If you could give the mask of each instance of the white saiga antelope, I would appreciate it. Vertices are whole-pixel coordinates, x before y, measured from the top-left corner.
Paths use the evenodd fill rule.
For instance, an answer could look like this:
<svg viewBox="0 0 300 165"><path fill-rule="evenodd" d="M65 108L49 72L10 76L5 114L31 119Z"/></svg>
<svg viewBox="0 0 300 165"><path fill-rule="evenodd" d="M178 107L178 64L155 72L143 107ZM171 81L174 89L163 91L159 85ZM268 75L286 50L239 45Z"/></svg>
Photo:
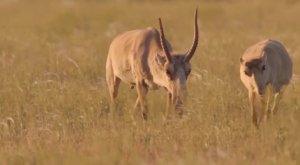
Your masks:
<svg viewBox="0 0 300 165"><path fill-rule="evenodd" d="M138 96L134 106L134 110L139 106L141 109L143 118L147 121L147 110L146 95L149 89L156 90L160 87L164 87L168 93L168 102L167 107L169 108L170 102L175 109L179 109L182 103L179 96L181 96L182 101L184 102L187 96L187 92L186 81L191 70L191 66L190 61L196 50L198 42L197 8L196 7L195 15L194 40L191 48L185 54L174 53L170 44L165 38L162 22L160 18L159 19L160 33L156 28L150 27L143 29L129 31L119 35L112 42L109 49L106 66L106 78L111 98L111 114L115 108L115 102L118 92L119 85L121 81L131 85L132 90L136 86Z"/></svg>
<svg viewBox="0 0 300 165"><path fill-rule="evenodd" d="M271 115L276 112L277 105L279 101L282 96L284 89L290 82L292 77L293 69L293 64L291 59L287 51L283 45L279 42L274 40L264 40L247 49L240 60L240 78L244 85L248 88L249 94L250 109L251 109L253 123L258 127L261 122L265 122L267 111ZM258 113L254 103L256 96L260 99L264 109L260 120L258 118ZM269 89L273 89L274 94L275 93L272 107L269 110L269 96L265 96Z"/></svg>

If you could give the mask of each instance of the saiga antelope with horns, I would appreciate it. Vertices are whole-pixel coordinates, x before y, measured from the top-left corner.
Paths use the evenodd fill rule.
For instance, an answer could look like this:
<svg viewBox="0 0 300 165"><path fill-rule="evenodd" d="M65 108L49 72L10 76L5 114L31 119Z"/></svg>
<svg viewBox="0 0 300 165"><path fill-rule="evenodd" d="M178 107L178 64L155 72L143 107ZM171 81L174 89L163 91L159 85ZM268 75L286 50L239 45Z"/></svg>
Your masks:
<svg viewBox="0 0 300 165"><path fill-rule="evenodd" d="M240 78L244 85L248 88L249 94L249 98L250 106L252 113L252 120L254 124L258 127L261 122L265 122L266 118L266 111L271 115L276 112L278 102L282 96L285 87L290 83L293 73L293 64L291 59L287 51L283 45L279 42L274 40L264 40L254 45L247 49L240 60ZM260 121L257 110L254 104L255 97L258 96L264 108ZM269 110L269 97L266 96L267 89L273 89L274 93L275 93L272 107Z"/></svg>
<svg viewBox="0 0 300 165"><path fill-rule="evenodd" d="M184 103L187 96L187 91L186 82L191 69L190 61L196 50L198 42L197 8L196 7L195 15L194 40L191 48L185 54L174 53L170 44L165 38L161 19L159 18L160 33L156 28L150 27L143 29L128 31L116 37L112 42L109 49L106 66L106 78L111 98L111 112L113 112L115 108L115 102L118 92L119 85L121 81L131 85L132 90L136 86L138 96L134 106L134 110L140 106L143 118L147 121L147 108L146 97L148 90L156 90L160 87L164 87L168 93L168 100L167 109L169 109L171 103L173 108L180 109L182 103L181 98Z"/></svg>

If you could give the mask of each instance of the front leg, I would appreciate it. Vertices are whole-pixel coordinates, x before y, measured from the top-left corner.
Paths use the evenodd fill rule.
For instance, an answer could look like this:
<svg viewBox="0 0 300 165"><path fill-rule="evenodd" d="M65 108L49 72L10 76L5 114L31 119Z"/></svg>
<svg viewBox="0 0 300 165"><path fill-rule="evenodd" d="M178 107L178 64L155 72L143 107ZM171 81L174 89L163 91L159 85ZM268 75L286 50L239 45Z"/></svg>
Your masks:
<svg viewBox="0 0 300 165"><path fill-rule="evenodd" d="M255 96L256 94L251 90L250 89L248 93L249 99L250 108L252 119L252 123L253 121L254 125L258 127L258 125L257 114L256 109L254 105Z"/></svg>
<svg viewBox="0 0 300 165"><path fill-rule="evenodd" d="M173 103L172 102L172 94L169 92L167 92L167 105L166 110L165 117L167 117L170 109L171 108Z"/></svg>
<svg viewBox="0 0 300 165"><path fill-rule="evenodd" d="M184 111L184 107L188 106L187 105L187 91L185 90L180 90L180 95L178 96L177 97L175 105L175 108L178 112L179 117L182 118Z"/></svg>
<svg viewBox="0 0 300 165"><path fill-rule="evenodd" d="M142 80L136 83L137 88L137 92L138 96L139 104L136 101L135 107L136 109L138 105L142 106L141 107L141 112L144 119L145 120L147 120L148 107L147 106L146 97L148 90L148 89L144 84Z"/></svg>
<svg viewBox="0 0 300 165"><path fill-rule="evenodd" d="M262 104L262 108L264 108L262 112L262 116L261 117L260 122L264 122L262 123L266 122L268 109L269 105L269 96L265 94L260 96L260 100Z"/></svg>

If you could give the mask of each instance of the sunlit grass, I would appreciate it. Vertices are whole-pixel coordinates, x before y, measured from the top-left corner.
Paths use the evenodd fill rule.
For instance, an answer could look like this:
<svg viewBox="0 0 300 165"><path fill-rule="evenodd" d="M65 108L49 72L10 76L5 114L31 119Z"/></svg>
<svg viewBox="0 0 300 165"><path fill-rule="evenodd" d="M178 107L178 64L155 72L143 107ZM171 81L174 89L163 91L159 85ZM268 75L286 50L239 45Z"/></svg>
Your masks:
<svg viewBox="0 0 300 165"><path fill-rule="evenodd" d="M258 130L251 124L251 120L246 88L241 83L239 77L239 58L247 47L261 40L269 38L281 41L290 53L294 64L294 73L299 75L300 36L299 32L300 24L298 16L300 12L300 3L294 0L278 1L220 1L142 1L130 0L111 1L42 1L30 0L26 1L0 1L0 152L0 164L174 164L300 164L299 97L300 90L298 82L288 88L281 103L278 115ZM189 104L186 110L187 116L182 120L165 122L163 118L166 105L166 94L164 90L155 91L148 93L149 121L144 125L133 125L129 112L133 107L136 97L136 91L121 83L118 99L117 117L113 120L108 117L109 107L109 98L105 78L105 63L109 46L114 37L127 30L150 27L158 27L158 17L162 18L167 39L171 42L174 49L183 52L190 47L193 39L193 16L196 5L198 6L200 31L199 46L192 60L192 74L188 80Z"/></svg>

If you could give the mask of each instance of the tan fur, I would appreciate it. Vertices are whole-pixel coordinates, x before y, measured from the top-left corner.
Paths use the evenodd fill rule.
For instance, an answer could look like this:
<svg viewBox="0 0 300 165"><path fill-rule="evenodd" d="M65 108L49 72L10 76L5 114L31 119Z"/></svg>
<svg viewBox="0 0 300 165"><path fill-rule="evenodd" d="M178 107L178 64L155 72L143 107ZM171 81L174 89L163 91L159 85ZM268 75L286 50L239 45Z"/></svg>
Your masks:
<svg viewBox="0 0 300 165"><path fill-rule="evenodd" d="M252 114L252 120L257 127L260 122L265 122L266 118L266 114L267 110L271 116L276 110L278 102L282 95L284 88L290 83L293 73L293 64L291 59L287 51L283 45L279 42L274 40L264 40L247 49L240 60L240 78L243 83L247 88L249 92L249 98L250 106ZM258 113L254 105L254 101L257 95L265 109L262 114L260 120L258 120ZM269 96L266 96L268 89L272 89L275 94L273 104L269 111Z"/></svg>
<svg viewBox="0 0 300 165"><path fill-rule="evenodd" d="M156 28L150 27L143 29L128 31L116 37L111 43L107 59L106 68L106 78L111 98L111 111L113 112L115 108L115 98L117 97L119 85L121 81L131 85L132 90L136 85L138 96L134 108L141 107L144 119L147 119L147 112L146 95L149 89L155 90L163 86L168 92L169 97L168 101L178 108L181 103L180 97L179 97L182 92L184 101L187 94L186 89L186 81L191 69L189 61L193 55L196 49L198 41L197 10L196 8L195 19L195 31L194 42L191 48L186 53L182 54L174 53L170 44L165 38L164 35L161 19L159 19L160 29L160 33Z"/></svg>

